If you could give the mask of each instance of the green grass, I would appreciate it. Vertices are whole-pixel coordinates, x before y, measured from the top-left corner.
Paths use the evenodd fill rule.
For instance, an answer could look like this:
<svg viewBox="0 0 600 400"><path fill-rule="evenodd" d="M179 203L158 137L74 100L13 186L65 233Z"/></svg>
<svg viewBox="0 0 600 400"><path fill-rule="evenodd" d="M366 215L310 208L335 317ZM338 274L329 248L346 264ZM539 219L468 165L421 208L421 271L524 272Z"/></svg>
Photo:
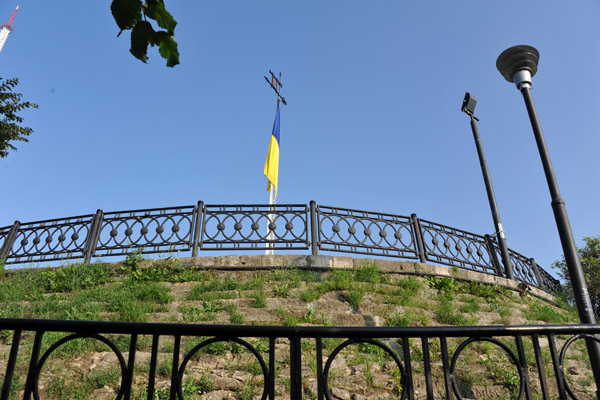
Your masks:
<svg viewBox="0 0 600 400"><path fill-rule="evenodd" d="M367 289L364 285L356 285L347 291L341 294L341 298L345 301L349 303L354 310L358 310L360 305L363 300Z"/></svg>
<svg viewBox="0 0 600 400"><path fill-rule="evenodd" d="M466 317L460 312L456 312L458 311L452 300L452 296L445 295L439 297L440 302L438 304L435 310L439 321L444 324L451 325L467 326L474 325L478 322L478 318L474 316L470 317Z"/></svg>
<svg viewBox="0 0 600 400"><path fill-rule="evenodd" d="M255 308L265 308L266 306L266 296L264 290L261 289L253 294L253 295L250 297L254 299L254 301L251 305Z"/></svg>
<svg viewBox="0 0 600 400"><path fill-rule="evenodd" d="M464 304L460 306L458 310L463 313L473 314L481 310L481 306L479 300L474 297L470 297L466 299Z"/></svg>
<svg viewBox="0 0 600 400"><path fill-rule="evenodd" d="M68 292L77 291L104 284L110 281L110 269L104 264L77 264L61 268L47 268L41 271L37 276L37 283L46 293Z"/></svg>
<svg viewBox="0 0 600 400"><path fill-rule="evenodd" d="M364 282L376 284L381 282L381 274L379 269L377 265L373 263L366 262L354 269L354 279L359 282Z"/></svg>
<svg viewBox="0 0 600 400"><path fill-rule="evenodd" d="M567 316L562 313L558 311L553 307L549 305L545 304L541 304L539 301L535 301L531 306L525 309L525 316L528 320L533 321L541 321L549 323L561 324L569 322Z"/></svg>
<svg viewBox="0 0 600 400"><path fill-rule="evenodd" d="M320 273L294 268L239 272L207 271L182 267L177 260L167 259L148 262L138 256L131 256L123 267L114 271L103 264L76 264L60 269L43 269L36 271L9 272L2 278L0 269L0 317L46 318L51 319L182 322L189 323L249 324L296 325L339 325L344 310L351 306L353 313L385 317L385 326L427 326L432 324L473 325L478 323L477 312L497 312L500 317L494 323L510 323L510 317L517 314L534 322L562 323L571 321L569 311L560 310L531 296L520 298L497 286L457 281L449 277L429 277L405 276L384 272L374 263L365 263L351 269L337 269ZM247 350L232 342L218 342L202 350L194 359L200 364L201 357L218 356L227 359L227 371L243 371L255 376L261 375L260 364L241 357ZM46 386L45 398L90 398L96 386L112 378L109 372L79 380L81 385L70 387L67 380L58 380ZM354 350L347 358L348 365L360 366L366 385L375 390L379 384L370 368L385 359L374 346L351 346ZM194 398L216 388L213 374L209 371L203 374L196 371L183 380L185 397ZM76 340L61 347L55 354L58 360L75 359L78 355L106 351L106 346L87 340ZM249 377L234 393L239 398L250 398L261 393L262 381ZM317 371L313 340L302 340L303 358L312 371ZM157 379L166 381L171 375L171 359L159 355ZM418 372L423 358L420 340L411 340L411 356ZM511 387L515 377L489 366L488 370L506 387ZM139 351L150 352L151 336L140 335L137 346ZM264 356L269 350L268 339L249 339ZM182 354L190 350L203 338L182 338ZM115 343L123 351L127 351L130 338L124 335L113 335ZM64 335L47 332L44 337L43 350ZM325 356L342 340L323 338ZM396 396L401 389L401 381L388 370L390 381ZM431 340L432 360L439 361L439 342ZM165 338L161 345L161 354L173 348L173 338ZM3 331L0 335L0 345L10 344L12 333ZM265 323L247 316L250 312L270 316ZM19 363L18 376L26 374L28 365L26 359ZM21 390L25 381L17 376L14 391ZM572 358L578 360L585 349L574 348ZM136 363L139 377L147 373L147 367ZM168 392L157 388L157 398L168 398ZM134 398L144 398L144 389L136 388ZM23 342L30 347L33 338L25 335ZM477 348L481 355L488 351L483 345ZM284 379L278 379L278 390L282 391ZM277 362L284 364L290 360L283 353L284 359ZM324 304L324 297L336 304ZM530 351L531 344L526 343L526 351ZM527 355L529 365L534 358ZM586 376L579 379L586 383Z"/></svg>
<svg viewBox="0 0 600 400"><path fill-rule="evenodd" d="M430 288L435 289L441 292L451 294L456 293L459 289L460 285L459 281L456 280L447 276L440 277L432 276L426 276L425 280L427 284Z"/></svg>

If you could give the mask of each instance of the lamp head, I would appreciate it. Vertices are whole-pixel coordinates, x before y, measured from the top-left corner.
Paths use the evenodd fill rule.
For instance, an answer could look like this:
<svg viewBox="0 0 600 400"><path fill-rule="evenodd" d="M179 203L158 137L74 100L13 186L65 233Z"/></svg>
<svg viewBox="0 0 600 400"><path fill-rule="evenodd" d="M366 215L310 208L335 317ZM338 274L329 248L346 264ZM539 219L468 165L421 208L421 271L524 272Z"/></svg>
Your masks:
<svg viewBox="0 0 600 400"><path fill-rule="evenodd" d="M469 115L474 115L474 111L477 101L477 99L473 96L470 93L466 92L463 101L461 109L462 112L464 112Z"/></svg>
<svg viewBox="0 0 600 400"><path fill-rule="evenodd" d="M531 78L536 74L539 60L539 52L534 47L526 45L518 45L507 49L501 53L496 62L496 67L505 79L509 82L514 82L519 90L526 85L531 88Z"/></svg>

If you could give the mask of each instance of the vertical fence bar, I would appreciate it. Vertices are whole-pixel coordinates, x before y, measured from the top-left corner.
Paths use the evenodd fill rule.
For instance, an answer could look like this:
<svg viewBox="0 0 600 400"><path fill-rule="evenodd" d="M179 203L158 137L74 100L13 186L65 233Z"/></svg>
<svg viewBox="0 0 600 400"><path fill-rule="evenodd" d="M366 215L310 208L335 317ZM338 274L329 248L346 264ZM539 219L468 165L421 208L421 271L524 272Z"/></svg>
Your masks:
<svg viewBox="0 0 600 400"><path fill-rule="evenodd" d="M21 334L21 330L15 330L14 333L8 363L6 368L6 372L4 377L4 381L0 398L2 400L7 400L9 399L11 383L14 375L14 371L17 359L19 345L20 345Z"/></svg>
<svg viewBox="0 0 600 400"><path fill-rule="evenodd" d="M204 210L204 201L198 201L195 211L195 223L193 235L192 250L192 257L198 257L198 252L199 240L201 228L202 218Z"/></svg>
<svg viewBox="0 0 600 400"><path fill-rule="evenodd" d="M526 357L523 344L522 337L520 336L515 336L515 340L516 342L519 359L519 363L520 363L519 367L523 373L524 383L525 398L528 400L533 400L533 396L531 388L528 369Z"/></svg>
<svg viewBox="0 0 600 400"><path fill-rule="evenodd" d="M448 356L448 352L447 341L445 337L439 337L440 345L441 349L440 349L442 357L442 362L444 373L444 381L446 393L446 400L454 400L453 390L451 378L452 374L450 367Z"/></svg>
<svg viewBox="0 0 600 400"><path fill-rule="evenodd" d="M132 334L130 341L128 362L127 367L127 376L123 378L122 384L124 387L124 391L123 400L130 400L132 389L134 371L135 357L137 341L138 334Z"/></svg>
<svg viewBox="0 0 600 400"><path fill-rule="evenodd" d="M155 385L157 360L159 340L159 335L153 335L152 348L151 353L150 366L148 387L147 396L147 400L154 400Z"/></svg>
<svg viewBox="0 0 600 400"><path fill-rule="evenodd" d="M316 359L317 367L317 400L324 400L324 388L326 383L324 378L323 371L323 365L322 360L323 356L322 347L322 338L317 336L316 341L316 345L317 361Z"/></svg>
<svg viewBox="0 0 600 400"><path fill-rule="evenodd" d="M560 362L555 341L555 336L551 334L548 336L548 340L556 381L559 397L560 400L567 400L567 397L565 387L565 378L563 372L562 366Z"/></svg>
<svg viewBox="0 0 600 400"><path fill-rule="evenodd" d="M421 337L422 344L423 356L424 370L425 368L426 387L427 399L430 400L434 400L431 364L430 358L429 337Z"/></svg>
<svg viewBox="0 0 600 400"><path fill-rule="evenodd" d="M504 277L502 266L499 261L497 255L496 249L492 240L489 234L484 235L490 258L491 263L492 262L493 266L496 271L496 275L500 277Z"/></svg>
<svg viewBox="0 0 600 400"><path fill-rule="evenodd" d="M13 246L16 239L17 234L20 227L20 221L16 220L10 230L0 251L0 262L7 259Z"/></svg>
<svg viewBox="0 0 600 400"><path fill-rule="evenodd" d="M296 335L289 338L290 342L290 381L291 385L290 392L290 396L291 400L302 400L302 376L301 353L301 341L300 336Z"/></svg>
<svg viewBox="0 0 600 400"><path fill-rule="evenodd" d="M548 288L547 288L539 270L539 268L534 258L530 258L529 260L531 264L531 267L537 280L538 284L538 288L547 291Z"/></svg>
<svg viewBox="0 0 600 400"><path fill-rule="evenodd" d="M24 395L23 398L25 400L30 400L32 395L33 390L33 386L35 382L35 378L38 368L38 363L44 331L37 331L35 337L27 377Z"/></svg>
<svg viewBox="0 0 600 400"><path fill-rule="evenodd" d="M181 340L181 335L176 335L174 345L172 367L171 382L170 395L169 400L176 400L178 395L178 391L182 388L182 382L183 370L181 376L179 374L179 360Z"/></svg>
<svg viewBox="0 0 600 400"><path fill-rule="evenodd" d="M268 378L269 380L268 384L269 396L269 400L275 400L275 347L276 337L269 337L269 374Z"/></svg>
<svg viewBox="0 0 600 400"><path fill-rule="evenodd" d="M422 230L419 219L418 219L416 214L412 213L411 216L411 221L414 233L418 256L421 263L426 263L426 254Z"/></svg>
<svg viewBox="0 0 600 400"><path fill-rule="evenodd" d="M100 209L98 209L92 221L89 233L88 240L85 247L85 254L84 263L89 263L92 257L95 252L97 242L100 234L103 217L103 211Z"/></svg>
<svg viewBox="0 0 600 400"><path fill-rule="evenodd" d="M534 334L532 337L537 367L538 367L538 375L540 379L540 384L542 395L544 400L549 400L548 388L547 385L545 369L541 352L538 335Z"/></svg>
<svg viewBox="0 0 600 400"><path fill-rule="evenodd" d="M405 369L407 381L406 389L407 393L407 398L410 400L414 400L414 390L412 368L411 364L410 347L409 337L402 337L402 344L403 356L405 365Z"/></svg>
<svg viewBox="0 0 600 400"><path fill-rule="evenodd" d="M319 224L317 218L316 206L316 202L311 200L310 203L310 217L311 243L312 255L318 255L318 236Z"/></svg>

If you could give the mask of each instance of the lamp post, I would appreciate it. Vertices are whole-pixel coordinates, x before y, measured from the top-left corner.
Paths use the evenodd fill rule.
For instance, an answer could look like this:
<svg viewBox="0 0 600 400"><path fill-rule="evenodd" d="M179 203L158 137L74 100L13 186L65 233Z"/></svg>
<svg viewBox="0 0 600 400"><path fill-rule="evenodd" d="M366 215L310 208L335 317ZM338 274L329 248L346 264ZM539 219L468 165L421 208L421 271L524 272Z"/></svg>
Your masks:
<svg viewBox="0 0 600 400"><path fill-rule="evenodd" d="M502 225L494 192L491 180L477 125L478 118L474 114L475 106L477 102L476 98L467 92L463 101L461 110L470 116L470 122L475 142L484 181L498 241L501 256L505 271L506 278L513 280L514 276L511 262L507 246L505 233Z"/></svg>
<svg viewBox="0 0 600 400"><path fill-rule="evenodd" d="M496 62L497 68L506 80L516 84L517 89L522 93L526 106L543 166L551 197L551 203L571 283L580 320L584 324L596 324L589 294L573 236L564 201L561 197L541 127L531 93L531 78L536 74L539 58L539 52L533 47L525 45L519 45L507 49L501 53ZM597 342L587 339L586 343L597 388L595 397L600 398L600 347Z"/></svg>

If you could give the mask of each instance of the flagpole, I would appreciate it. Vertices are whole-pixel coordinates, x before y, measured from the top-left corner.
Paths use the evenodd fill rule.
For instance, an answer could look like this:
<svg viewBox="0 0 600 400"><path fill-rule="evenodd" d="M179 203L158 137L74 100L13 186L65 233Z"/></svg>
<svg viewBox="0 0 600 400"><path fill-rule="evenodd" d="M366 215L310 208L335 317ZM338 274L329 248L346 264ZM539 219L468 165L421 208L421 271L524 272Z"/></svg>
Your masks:
<svg viewBox="0 0 600 400"><path fill-rule="evenodd" d="M265 255L274 255L274 244L275 234L274 229L271 229L272 224L274 225L276 216L275 212L276 200L276 193L277 189L271 180L271 176L267 175L268 181L267 189L270 193L269 198L269 209L267 229L267 239ZM279 141L279 106L281 101L285 105L287 104L286 99L281 96L281 72L279 72L279 79L269 70L272 79L270 81L265 75L265 79L277 94L277 110L276 119L277 133L276 140ZM277 169L275 173L275 182L277 182ZM267 163L265 166L265 174L267 174ZM278 154L277 156L277 167L278 169ZM266 162L269 163L269 155ZM275 124L274 126L274 133L275 131ZM277 148L277 155L279 150Z"/></svg>
<svg viewBox="0 0 600 400"><path fill-rule="evenodd" d="M273 250L274 244L273 242L274 238L274 230L271 230L270 227L271 223L274 223L274 213L269 213L268 217L267 234L268 232L267 238L268 242L266 248L265 255L274 255L274 248ZM274 185L269 181L269 199L270 211L273 212L275 208L276 202L276 189ZM280 95L278 90L277 108L279 107L280 99Z"/></svg>
<svg viewBox="0 0 600 400"><path fill-rule="evenodd" d="M270 229L270 225L274 222L274 214L270 213L268 215L267 235L267 240L272 243L267 243L267 248L265 252L266 255L273 255L274 253L273 247L274 231ZM274 211L275 205L276 205L276 201L275 188L272 183L269 182L270 189L269 202L270 207L270 211Z"/></svg>

